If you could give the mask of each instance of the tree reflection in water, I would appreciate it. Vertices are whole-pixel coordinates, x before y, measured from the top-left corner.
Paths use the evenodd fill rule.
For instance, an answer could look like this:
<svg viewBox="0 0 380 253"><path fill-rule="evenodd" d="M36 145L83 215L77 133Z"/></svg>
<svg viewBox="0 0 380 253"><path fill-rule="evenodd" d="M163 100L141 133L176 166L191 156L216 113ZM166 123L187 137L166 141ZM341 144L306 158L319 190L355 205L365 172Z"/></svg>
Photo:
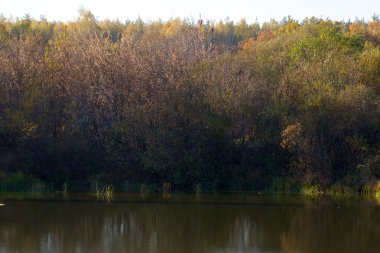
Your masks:
<svg viewBox="0 0 380 253"><path fill-rule="evenodd" d="M351 200L335 202L331 200L289 199L283 195L281 201L269 196L263 198L227 197L220 196L216 199L194 202L189 199L184 201L180 198L175 201L140 202L136 201L114 203L110 204L85 201L12 201L0 209L0 253L37 252L100 252L155 252L159 253L198 252L273 252L327 253L380 252L378 241L380 237L380 212L377 206L361 200ZM231 199L238 200L231 203Z"/></svg>

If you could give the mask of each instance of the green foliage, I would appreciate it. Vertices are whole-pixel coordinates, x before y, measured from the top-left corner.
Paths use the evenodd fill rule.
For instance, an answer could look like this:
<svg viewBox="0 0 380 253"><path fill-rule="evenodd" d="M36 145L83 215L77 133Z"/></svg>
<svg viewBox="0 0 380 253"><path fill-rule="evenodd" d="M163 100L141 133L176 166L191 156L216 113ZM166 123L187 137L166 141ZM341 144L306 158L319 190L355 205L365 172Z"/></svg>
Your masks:
<svg viewBox="0 0 380 253"><path fill-rule="evenodd" d="M2 173L0 175L0 191L7 192L45 192L46 187L41 180L32 176L19 172L15 172L15 173L6 174Z"/></svg>
<svg viewBox="0 0 380 253"><path fill-rule="evenodd" d="M277 177L275 178L274 178L270 187L269 188L270 191L273 192L277 192L290 193L299 192L300 188L298 183L292 178L285 178Z"/></svg>

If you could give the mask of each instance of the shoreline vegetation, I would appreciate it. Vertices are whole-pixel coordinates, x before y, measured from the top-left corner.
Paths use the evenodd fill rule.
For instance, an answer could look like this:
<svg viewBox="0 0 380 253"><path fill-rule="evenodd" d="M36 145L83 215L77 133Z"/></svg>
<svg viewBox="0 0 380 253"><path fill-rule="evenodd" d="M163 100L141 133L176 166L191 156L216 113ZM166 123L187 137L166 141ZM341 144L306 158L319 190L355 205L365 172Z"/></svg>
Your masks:
<svg viewBox="0 0 380 253"><path fill-rule="evenodd" d="M0 178L0 193L32 193L39 194L62 193L94 193L97 200L102 201L111 202L115 194L120 193L139 193L143 194L154 193L162 193L168 195L175 193L193 193L197 194L208 193L241 193L264 194L298 194L314 198L317 197L351 197L356 196L371 197L380 200L380 181L366 185L360 189L354 189L346 186L338 185L333 185L327 188L316 185L303 186L295 185L290 186L289 181L284 184L273 184L262 191L242 191L231 189L223 191L214 189L202 190L201 186L197 185L193 190L180 191L172 189L172 185L166 182L161 186L154 184L148 185L144 183L140 184L130 184L123 188L115 189L114 185L105 185L101 186L97 181L95 185L88 188L74 189L69 190L66 182L61 191L55 190L42 182L41 180L18 173L7 178Z"/></svg>
<svg viewBox="0 0 380 253"><path fill-rule="evenodd" d="M191 192L228 191L295 192L310 196L363 194L380 197L380 18L376 14L371 21L358 20L345 22L311 17L300 21L287 17L280 21L271 20L262 24L228 21L213 22L205 20L194 21L175 19L145 23L141 20L121 22L117 20L97 20L91 12L81 9L78 18L70 23L50 22L43 18L36 20L27 15L22 18L8 19L0 15L0 191L39 192L94 192L101 199L111 199L115 192Z"/></svg>

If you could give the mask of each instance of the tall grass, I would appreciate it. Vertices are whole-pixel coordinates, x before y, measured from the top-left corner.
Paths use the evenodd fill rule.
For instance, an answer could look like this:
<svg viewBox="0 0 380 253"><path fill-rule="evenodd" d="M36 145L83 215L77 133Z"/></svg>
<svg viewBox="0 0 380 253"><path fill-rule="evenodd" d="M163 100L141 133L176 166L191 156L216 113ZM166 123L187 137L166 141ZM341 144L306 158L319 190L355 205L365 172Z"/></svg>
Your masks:
<svg viewBox="0 0 380 253"><path fill-rule="evenodd" d="M114 189L112 185L107 185L103 187L99 186L98 182L97 184L96 182L95 188L96 192L96 196L97 200L103 200L107 202L111 202L113 198L114 193Z"/></svg>
<svg viewBox="0 0 380 253"><path fill-rule="evenodd" d="M362 192L363 195L372 196L377 197L375 198L380 199L380 181L376 181L376 182L368 184L367 184L363 187Z"/></svg>
<svg viewBox="0 0 380 253"><path fill-rule="evenodd" d="M162 191L164 193L170 193L172 189L172 185L170 183L166 182L164 184L163 182Z"/></svg>
<svg viewBox="0 0 380 253"><path fill-rule="evenodd" d="M163 183L162 187L163 197L164 199L168 199L171 198L172 185L170 183L166 182L164 183Z"/></svg>
<svg viewBox="0 0 380 253"><path fill-rule="evenodd" d="M376 198L380 199L380 181L378 181L374 184L373 191L374 189L374 194Z"/></svg>
<svg viewBox="0 0 380 253"><path fill-rule="evenodd" d="M301 194L312 197L316 197L321 195L325 193L324 192L319 186L315 185L308 185L310 186L305 186L301 188Z"/></svg>

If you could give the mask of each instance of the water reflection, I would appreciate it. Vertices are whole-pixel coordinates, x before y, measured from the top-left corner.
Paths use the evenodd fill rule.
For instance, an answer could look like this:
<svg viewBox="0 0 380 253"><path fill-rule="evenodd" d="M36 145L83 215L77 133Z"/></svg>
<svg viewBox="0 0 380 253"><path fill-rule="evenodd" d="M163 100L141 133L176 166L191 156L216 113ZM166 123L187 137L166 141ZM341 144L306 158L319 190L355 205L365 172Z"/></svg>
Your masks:
<svg viewBox="0 0 380 253"><path fill-rule="evenodd" d="M220 195L206 196L176 195L169 198L157 196L144 196L144 201L139 194L125 196L110 204L72 197L74 201L62 200L56 201L48 198L44 200L8 200L6 206L0 208L0 253L43 252L95 252L141 252L174 253L185 252L264 252L335 253L380 252L378 241L380 237L380 207L363 200L350 200L342 201L302 199L298 197L270 196L246 196Z"/></svg>

